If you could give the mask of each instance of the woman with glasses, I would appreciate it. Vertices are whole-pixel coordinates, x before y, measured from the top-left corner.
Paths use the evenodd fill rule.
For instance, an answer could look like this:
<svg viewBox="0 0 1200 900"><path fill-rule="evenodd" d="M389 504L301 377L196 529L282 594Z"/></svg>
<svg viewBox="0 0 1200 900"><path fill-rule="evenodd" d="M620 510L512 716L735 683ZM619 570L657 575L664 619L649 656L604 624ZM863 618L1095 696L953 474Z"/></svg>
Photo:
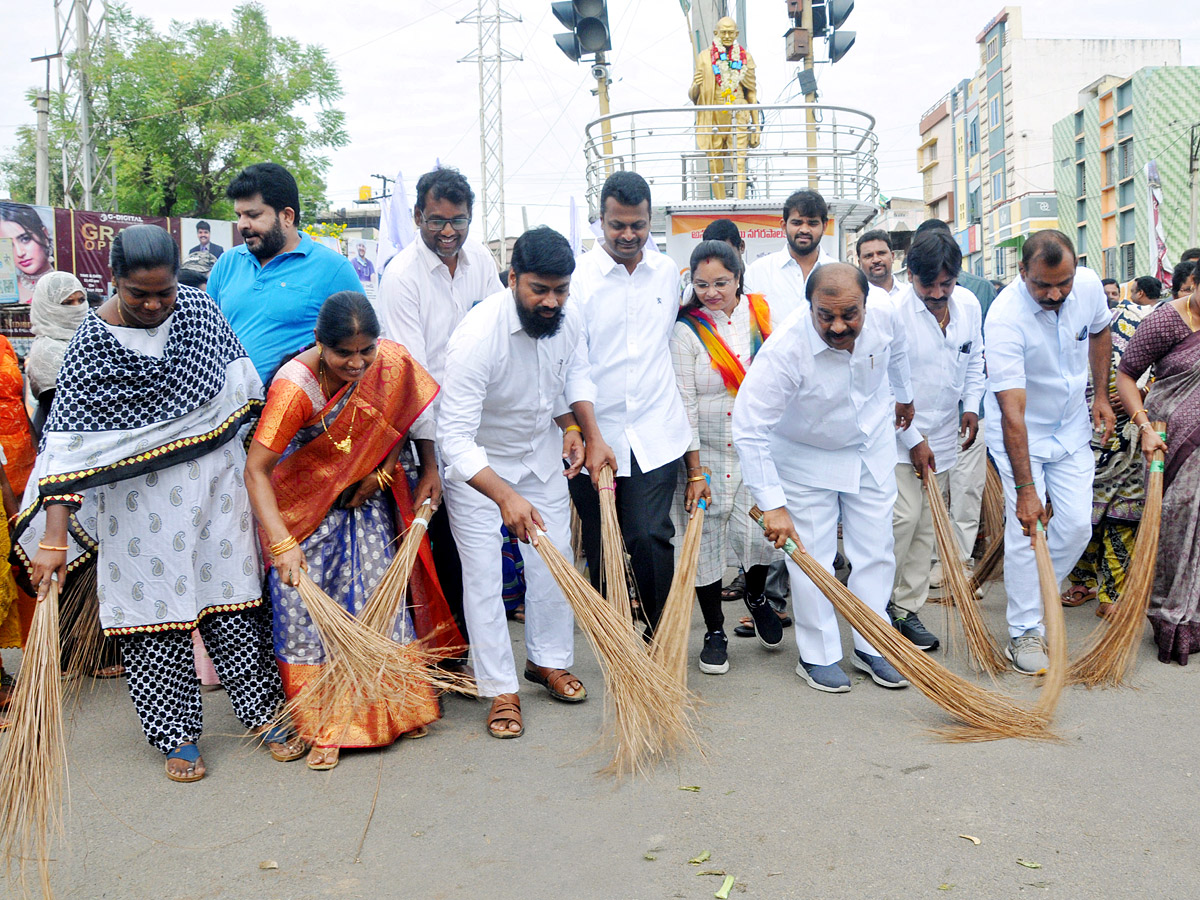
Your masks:
<svg viewBox="0 0 1200 900"><path fill-rule="evenodd" d="M763 295L744 295L741 284L742 260L730 244L721 240L701 241L690 257L692 295L679 314L670 345L677 380L692 431L692 441L684 457L686 482L681 509L677 510L677 532L681 532L701 499L708 501L695 588L705 623L704 645L698 662L701 673L721 674L728 671L727 645L721 601L721 581L728 556L734 556L746 573L746 601L757 625L760 618L771 628L759 638L774 646L782 639L782 624L763 598L767 569L774 552L747 513L754 502L744 484L732 439L731 415L737 391L758 348L771 332L770 311Z"/></svg>

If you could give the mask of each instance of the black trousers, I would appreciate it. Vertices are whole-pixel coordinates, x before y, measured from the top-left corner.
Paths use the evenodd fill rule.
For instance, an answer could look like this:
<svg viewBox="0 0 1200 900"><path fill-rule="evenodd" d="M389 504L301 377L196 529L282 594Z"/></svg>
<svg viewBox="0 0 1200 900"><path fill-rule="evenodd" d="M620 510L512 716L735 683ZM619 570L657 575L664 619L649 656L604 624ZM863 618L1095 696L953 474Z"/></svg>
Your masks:
<svg viewBox="0 0 1200 900"><path fill-rule="evenodd" d="M445 505L443 503L432 516L427 530L434 562L435 570L444 593L451 613L463 636L469 643L470 639L467 631L463 607L463 591L462 568L456 544L451 530Z"/></svg>
<svg viewBox="0 0 1200 900"><path fill-rule="evenodd" d="M674 575L673 526L670 514L676 488L679 460L644 473L631 453L631 471L617 477L615 495L619 522L645 614L652 628L657 624ZM601 567L601 526L598 494L585 473L569 482L571 496L581 520L583 545L592 584L599 591Z"/></svg>

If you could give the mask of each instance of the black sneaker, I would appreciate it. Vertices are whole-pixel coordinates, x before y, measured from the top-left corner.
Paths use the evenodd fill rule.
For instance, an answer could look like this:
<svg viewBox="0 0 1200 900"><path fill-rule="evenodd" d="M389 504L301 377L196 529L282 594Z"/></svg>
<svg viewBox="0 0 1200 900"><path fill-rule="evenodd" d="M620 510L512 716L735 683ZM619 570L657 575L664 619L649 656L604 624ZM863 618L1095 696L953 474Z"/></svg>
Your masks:
<svg viewBox="0 0 1200 900"><path fill-rule="evenodd" d="M723 630L705 633L703 648L699 658L699 668L702 673L707 674L717 675L726 673L729 669L727 650L727 637Z"/></svg>
<svg viewBox="0 0 1200 900"><path fill-rule="evenodd" d="M928 630L921 621L916 613L907 612L898 608L893 605L889 605L887 610L892 619L894 627L918 649L925 651L936 650L940 644L939 639Z"/></svg>
<svg viewBox="0 0 1200 900"><path fill-rule="evenodd" d="M743 599L754 622L755 631L761 645L767 649L776 649L781 645L783 638L783 625L777 614L764 596L751 597L748 593Z"/></svg>

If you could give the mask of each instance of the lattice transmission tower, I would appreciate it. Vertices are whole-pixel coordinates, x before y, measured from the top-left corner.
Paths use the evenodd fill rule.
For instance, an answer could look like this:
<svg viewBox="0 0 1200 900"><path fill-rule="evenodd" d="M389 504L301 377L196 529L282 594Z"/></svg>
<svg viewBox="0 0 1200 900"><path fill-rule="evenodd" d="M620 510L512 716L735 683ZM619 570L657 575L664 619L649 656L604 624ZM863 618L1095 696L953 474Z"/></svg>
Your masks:
<svg viewBox="0 0 1200 900"><path fill-rule="evenodd" d="M485 243L496 241L501 269L507 264L504 187L502 92L502 64L521 61L522 57L505 50L501 41L501 26L522 21L520 17L502 8L500 0L477 0L477 10L461 19L458 24L476 24L478 40L477 49L458 62L475 62L478 67L480 110L481 192L482 221Z"/></svg>
<svg viewBox="0 0 1200 900"><path fill-rule="evenodd" d="M62 183L65 206L92 210L115 211L115 175L111 163L111 152L100 160L96 150L99 125L93 111L91 73L93 53L97 43L107 38L107 0L54 0L60 92L63 111L74 127L62 150Z"/></svg>

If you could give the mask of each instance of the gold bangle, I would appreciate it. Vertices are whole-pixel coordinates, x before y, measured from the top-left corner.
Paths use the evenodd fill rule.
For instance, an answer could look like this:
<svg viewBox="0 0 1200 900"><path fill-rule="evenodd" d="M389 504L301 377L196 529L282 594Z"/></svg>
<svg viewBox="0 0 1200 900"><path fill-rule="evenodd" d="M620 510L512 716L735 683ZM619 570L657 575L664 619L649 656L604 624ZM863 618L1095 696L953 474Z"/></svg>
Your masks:
<svg viewBox="0 0 1200 900"><path fill-rule="evenodd" d="M38 545L39 549L48 551L65 552L69 550L69 546L55 546L49 545L39 542Z"/></svg>
<svg viewBox="0 0 1200 900"><path fill-rule="evenodd" d="M391 485L394 479L382 469L376 469L375 474L380 491L386 491Z"/></svg>
<svg viewBox="0 0 1200 900"><path fill-rule="evenodd" d="M268 550L272 557L277 557L286 552L299 546L299 543L293 535L289 534L286 538L279 541L269 546Z"/></svg>
<svg viewBox="0 0 1200 900"><path fill-rule="evenodd" d="M703 474L698 476L691 476L686 479L688 483L704 481L708 480Z"/></svg>
<svg viewBox="0 0 1200 900"><path fill-rule="evenodd" d="M1149 415L1145 408L1141 408L1130 415L1131 420L1135 419L1137 415L1142 414L1147 414L1147 424L1149 424Z"/></svg>
<svg viewBox="0 0 1200 900"><path fill-rule="evenodd" d="M563 431L564 434L569 433L573 431L582 434L582 428L577 424L571 424L566 427Z"/></svg>

